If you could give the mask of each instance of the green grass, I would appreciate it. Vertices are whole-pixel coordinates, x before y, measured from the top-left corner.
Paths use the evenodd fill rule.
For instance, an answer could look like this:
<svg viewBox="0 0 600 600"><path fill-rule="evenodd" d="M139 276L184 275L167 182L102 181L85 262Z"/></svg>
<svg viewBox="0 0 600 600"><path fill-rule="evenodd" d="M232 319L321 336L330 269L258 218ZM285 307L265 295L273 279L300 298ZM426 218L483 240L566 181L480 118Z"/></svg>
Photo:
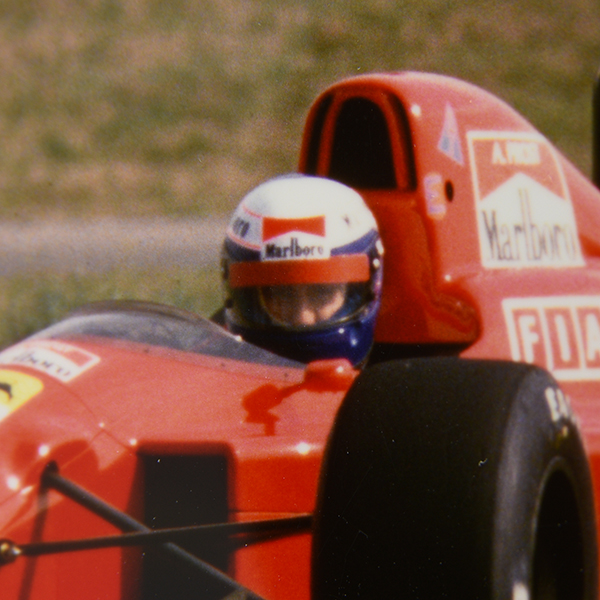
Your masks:
<svg viewBox="0 0 600 600"><path fill-rule="evenodd" d="M146 300L176 306L208 317L220 306L221 296L219 277L216 272L177 268L165 273L153 271L118 271L100 274L58 274L19 276L5 280L0 291L0 314L4 315L0 322L0 348L21 339L62 318L72 310L87 303L111 299L127 299Z"/></svg>
<svg viewBox="0 0 600 600"><path fill-rule="evenodd" d="M230 211L244 192L268 176L295 168L304 117L312 100L325 86L341 78L364 72L409 69L433 71L465 78L505 98L554 141L584 172L590 169L590 98L594 75L600 63L600 7L597 0L466 0L450 3L433 0L351 0L347 1L235 0L3 0L0 9L0 206L6 219L53 213L142 215L149 212L171 215L201 215Z"/></svg>

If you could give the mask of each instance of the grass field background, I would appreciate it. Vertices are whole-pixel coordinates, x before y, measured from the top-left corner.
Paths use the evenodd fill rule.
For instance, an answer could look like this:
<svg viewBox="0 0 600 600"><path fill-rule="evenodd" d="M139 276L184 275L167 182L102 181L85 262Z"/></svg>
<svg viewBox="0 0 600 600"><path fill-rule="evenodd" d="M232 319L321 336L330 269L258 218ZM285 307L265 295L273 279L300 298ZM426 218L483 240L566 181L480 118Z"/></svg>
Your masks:
<svg viewBox="0 0 600 600"><path fill-rule="evenodd" d="M304 117L312 100L328 83L363 72L411 69L439 72L467 79L502 97L522 112L586 172L590 166L590 99L594 76L600 64L600 3L596 0L468 0L449 3L438 0L352 0L348 1L234 0L3 0L0 4L0 201L4 218L31 218L50 214L89 215L111 212L129 216L159 213L178 216L230 211L244 192L268 176L295 168Z"/></svg>
<svg viewBox="0 0 600 600"><path fill-rule="evenodd" d="M326 86L343 77L372 71L425 70L462 77L491 91L517 108L587 174L591 167L591 93L600 61L600 3L596 0L466 0L449 3L438 0L352 0L346 1L238 0L4 0L0 5L0 204L4 221L111 215L132 218L154 215L181 218L229 213L246 191L267 177L295 169L304 118L312 100ZM193 273L128 273L25 276L4 283L0 301L6 332L0 327L0 346L58 317L75 304L105 297L136 297L174 303L205 313L218 304L218 279L214 271L200 277Z"/></svg>

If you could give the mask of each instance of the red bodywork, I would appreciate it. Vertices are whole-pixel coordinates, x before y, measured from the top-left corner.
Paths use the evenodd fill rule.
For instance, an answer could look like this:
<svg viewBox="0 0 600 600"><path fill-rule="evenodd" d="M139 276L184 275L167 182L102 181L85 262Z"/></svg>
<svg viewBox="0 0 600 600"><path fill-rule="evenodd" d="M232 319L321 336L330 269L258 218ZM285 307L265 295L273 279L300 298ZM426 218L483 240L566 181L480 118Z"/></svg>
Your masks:
<svg viewBox="0 0 600 600"><path fill-rule="evenodd" d="M377 217L385 249L383 300L376 340L380 356L440 354L534 362L549 370L568 393L582 428L596 484L600 486L600 241L600 192L514 110L481 89L446 77L413 73L357 77L332 86L317 99L307 120L300 161L301 172L333 177L358 188ZM40 490L40 477L48 462L55 461L61 474L142 521L149 491L170 486L152 481L150 463L174 457L206 457L221 460L224 482L221 492L225 521L253 520L310 513L314 508L322 452L337 409L356 374L344 361L307 366L267 364L87 335L76 339L33 340L0 354L0 383L10 384L11 394L0 405L0 537L22 543L105 535L119 531L56 492ZM135 598L141 595L142 561L139 549L105 549L18 560L0 568L0 584L4 598ZM247 587L270 600L309 598L310 535L305 534L234 550L219 565Z"/></svg>

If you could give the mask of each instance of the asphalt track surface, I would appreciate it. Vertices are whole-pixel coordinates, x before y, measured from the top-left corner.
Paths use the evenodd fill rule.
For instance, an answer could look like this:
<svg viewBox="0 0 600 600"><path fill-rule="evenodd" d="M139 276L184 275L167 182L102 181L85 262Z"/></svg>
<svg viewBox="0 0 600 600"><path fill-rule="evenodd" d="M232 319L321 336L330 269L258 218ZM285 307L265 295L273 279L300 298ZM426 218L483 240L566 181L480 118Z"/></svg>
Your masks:
<svg viewBox="0 0 600 600"><path fill-rule="evenodd" d="M176 266L187 266L218 267L220 250L227 222L223 219L211 218L199 220L159 219L126 220L113 218L105 218L92 221L87 220L65 219L49 222L8 223L0 224L0 276L51 271L56 272L86 272L103 273L117 268L132 269L158 266L165 268Z"/></svg>

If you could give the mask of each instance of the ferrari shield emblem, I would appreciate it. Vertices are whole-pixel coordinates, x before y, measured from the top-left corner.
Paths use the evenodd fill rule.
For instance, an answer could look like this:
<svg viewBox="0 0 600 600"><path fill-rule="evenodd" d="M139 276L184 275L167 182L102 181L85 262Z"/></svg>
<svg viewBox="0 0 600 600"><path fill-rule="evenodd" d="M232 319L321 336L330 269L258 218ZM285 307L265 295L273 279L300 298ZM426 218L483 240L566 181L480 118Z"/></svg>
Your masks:
<svg viewBox="0 0 600 600"><path fill-rule="evenodd" d="M34 377L20 372L8 370L0 370L0 421L20 407L39 393L43 389L43 385L41 381Z"/></svg>

